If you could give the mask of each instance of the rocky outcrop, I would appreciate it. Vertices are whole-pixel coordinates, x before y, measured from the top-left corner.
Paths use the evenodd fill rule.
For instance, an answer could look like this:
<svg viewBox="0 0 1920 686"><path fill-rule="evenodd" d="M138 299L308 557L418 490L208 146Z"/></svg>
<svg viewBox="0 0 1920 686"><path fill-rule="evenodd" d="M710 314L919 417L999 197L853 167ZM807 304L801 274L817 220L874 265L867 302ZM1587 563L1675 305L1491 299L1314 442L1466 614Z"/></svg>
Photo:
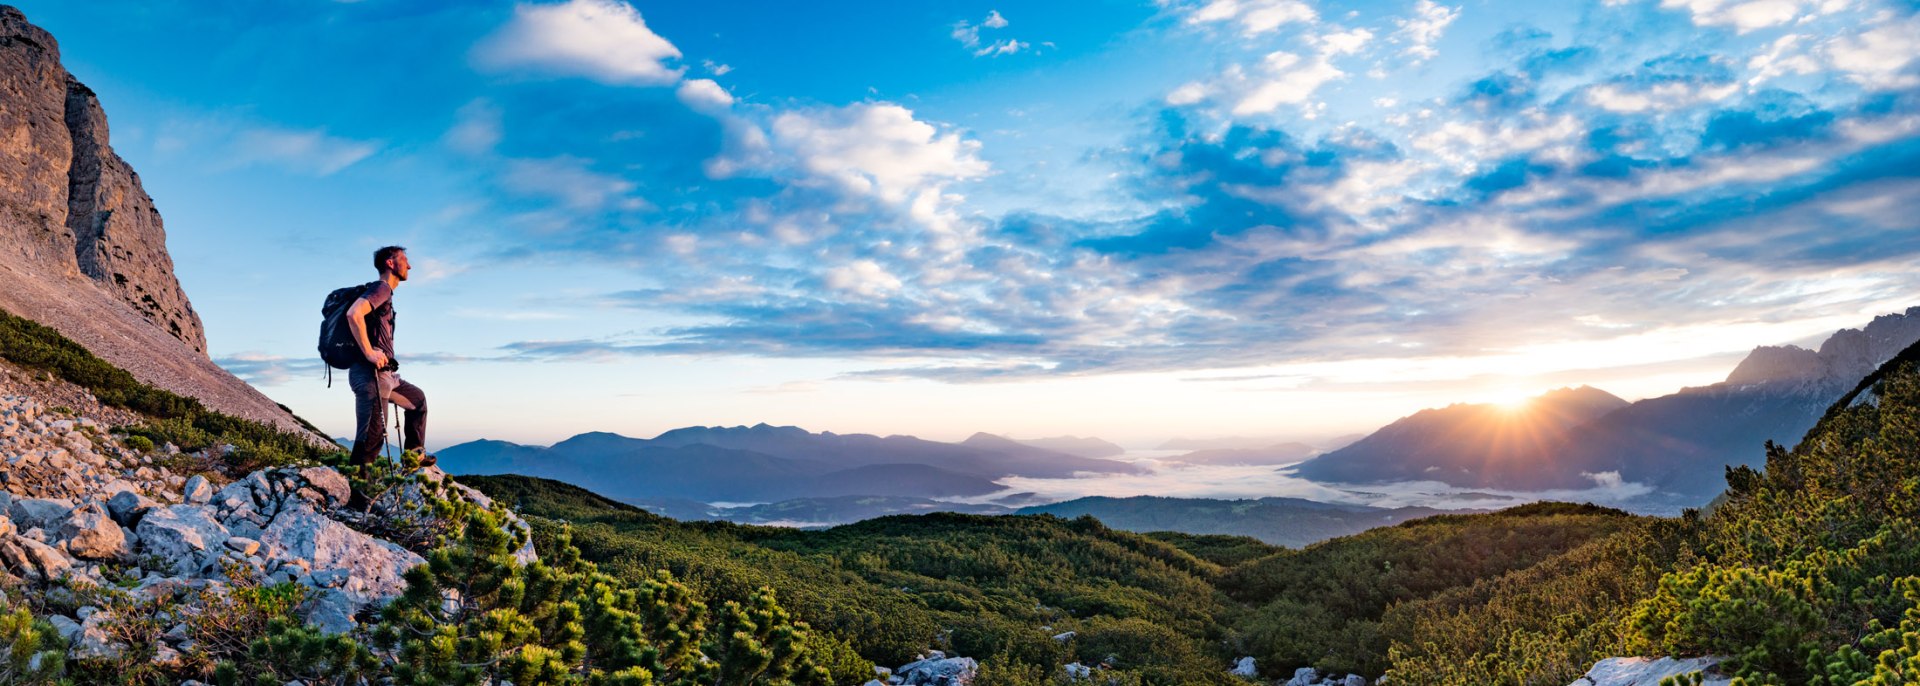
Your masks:
<svg viewBox="0 0 1920 686"><path fill-rule="evenodd" d="M72 658L112 657L122 649L108 629L112 613L136 608L173 606L156 612L193 612L205 594L223 594L235 583L298 584L306 589L300 617L328 634L353 630L360 616L399 595L406 588L405 573L426 560L413 551L362 531L368 515L344 509L352 493L349 481L327 467L287 467L261 470L218 486L206 475L182 476L160 466L173 456L164 447L151 455L128 449L91 419L53 412L28 397L7 395L0 400L0 482L0 586L24 585L29 593L76 593L65 589L120 588L133 601L48 618L67 637ZM417 490L396 489L373 510L418 513L423 505ZM456 483L444 482L451 496L490 505L486 498ZM517 554L524 563L537 559L530 542ZM206 464L206 456L179 456L183 464ZM510 515L506 525L525 532L526 523ZM446 475L433 471L427 477L442 482ZM173 623L177 618L157 615L151 619ZM171 652L181 643L159 646Z"/></svg>
<svg viewBox="0 0 1920 686"><path fill-rule="evenodd" d="M1617 657L1601 660L1586 674L1568 686L1659 686L1664 678L1685 676L1698 672L1705 672L1703 686L1727 686L1732 683L1731 679L1718 674L1714 669L1720 662L1719 658L1705 657L1688 659L1633 657Z"/></svg>
<svg viewBox="0 0 1920 686"><path fill-rule="evenodd" d="M1332 675L1323 676L1314 668L1298 668L1290 680L1282 682L1282 686L1367 686L1368 682L1366 678L1355 674L1349 674L1344 676Z"/></svg>
<svg viewBox="0 0 1920 686"><path fill-rule="evenodd" d="M209 361L202 323L175 276L161 217L133 169L111 149L106 117L94 93L64 69L57 41L14 8L0 5L0 309L47 325L144 382L199 399L213 409L306 434L289 412Z"/></svg>

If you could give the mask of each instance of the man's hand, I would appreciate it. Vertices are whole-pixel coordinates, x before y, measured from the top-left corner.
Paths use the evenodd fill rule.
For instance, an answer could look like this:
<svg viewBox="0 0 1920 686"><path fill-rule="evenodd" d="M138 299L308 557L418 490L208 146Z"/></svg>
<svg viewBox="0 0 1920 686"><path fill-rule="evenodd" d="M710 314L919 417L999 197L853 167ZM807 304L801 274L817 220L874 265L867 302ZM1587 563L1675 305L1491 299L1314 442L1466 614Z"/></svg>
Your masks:
<svg viewBox="0 0 1920 686"><path fill-rule="evenodd" d="M378 350L374 350L367 354L367 358L374 366L375 370L383 369L387 366L390 360L384 352Z"/></svg>

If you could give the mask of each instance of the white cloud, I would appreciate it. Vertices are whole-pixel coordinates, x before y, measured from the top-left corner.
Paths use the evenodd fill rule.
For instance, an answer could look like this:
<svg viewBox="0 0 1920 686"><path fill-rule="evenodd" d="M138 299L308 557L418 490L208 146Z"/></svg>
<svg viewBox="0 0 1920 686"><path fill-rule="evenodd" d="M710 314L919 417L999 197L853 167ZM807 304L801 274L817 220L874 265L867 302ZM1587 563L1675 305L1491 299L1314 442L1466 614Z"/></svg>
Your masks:
<svg viewBox="0 0 1920 686"><path fill-rule="evenodd" d="M1234 115L1262 114L1271 112L1282 105L1305 103L1323 85L1345 75L1323 57L1305 58L1292 53L1277 51L1266 56L1260 66L1260 73L1251 77L1244 76L1237 66L1229 70L1228 81L1239 81L1244 87L1232 108Z"/></svg>
<svg viewBox="0 0 1920 686"><path fill-rule="evenodd" d="M456 124L443 136L446 144L458 151L470 154L477 154L492 150L501 140L503 127L502 114L499 108L487 99L481 98L470 102L456 111Z"/></svg>
<svg viewBox="0 0 1920 686"><path fill-rule="evenodd" d="M1016 53L1024 49L1031 48L1031 44L1011 39L1005 39L973 51L975 56L997 56Z"/></svg>
<svg viewBox="0 0 1920 686"><path fill-rule="evenodd" d="M1408 46L1401 53L1417 63L1436 57L1439 53L1432 47L1440 38L1446 29L1459 15L1459 8L1442 6L1430 0L1419 0L1411 16L1394 21L1399 28L1395 38Z"/></svg>
<svg viewBox="0 0 1920 686"><path fill-rule="evenodd" d="M896 202L950 181L984 177L990 166L977 156L979 144L951 131L944 133L931 124L917 120L909 109L891 103L862 103L836 109L788 112L777 116L772 124L773 146L793 156L798 166L811 176L829 180L846 189Z"/></svg>
<svg viewBox="0 0 1920 686"><path fill-rule="evenodd" d="M1016 39L1003 39L990 41L983 47L980 33L984 29L1000 29L1009 26L1010 22L996 10L991 10L988 16L977 25L964 20L954 24L950 36L967 48L972 50L972 54L977 57L1009 55L1034 48L1032 43ZM1046 43L1047 47L1052 47L1052 43Z"/></svg>
<svg viewBox="0 0 1920 686"><path fill-rule="evenodd" d="M1581 143L1587 131L1581 121L1571 115L1550 116L1540 112L1531 112L1514 122L1447 120L1434 129L1414 137L1410 144L1414 149L1430 153L1466 173L1477 170L1482 162L1500 159L1524 152L1533 158L1555 160L1569 164L1578 162L1584 154Z"/></svg>
<svg viewBox="0 0 1920 686"><path fill-rule="evenodd" d="M527 69L568 76L579 76L614 85L669 85L678 81L684 69L668 67L665 62L682 56L674 45L648 28L637 10L620 0L570 0L557 5L517 4L513 20L476 47L475 58L480 65L494 69Z"/></svg>
<svg viewBox="0 0 1920 686"><path fill-rule="evenodd" d="M1614 112L1631 113L1672 111L1700 104L1722 100L1739 92L1741 87L1735 83L1713 84L1699 84L1680 82L1658 83L1641 90L1632 90L1616 84L1597 85L1587 91L1587 99L1594 106Z"/></svg>
<svg viewBox="0 0 1920 686"><path fill-rule="evenodd" d="M1756 85L1771 79L1792 74L1805 75L1819 72L1822 68L1820 62L1807 53L1808 36L1796 34L1788 34L1776 39L1764 53L1754 55L1748 62L1747 68L1755 74L1748 80L1748 85Z"/></svg>
<svg viewBox="0 0 1920 686"><path fill-rule="evenodd" d="M1175 89L1165 98L1168 104L1178 106L1194 104L1202 101L1207 97L1208 91L1206 85L1198 82L1190 82Z"/></svg>
<svg viewBox="0 0 1920 686"><path fill-rule="evenodd" d="M730 65L718 63L710 59L702 60L702 66L715 76L723 76L735 69Z"/></svg>
<svg viewBox="0 0 1920 686"><path fill-rule="evenodd" d="M1920 81L1908 68L1920 57L1920 17L1909 17L1902 20L1888 22L1853 36L1841 36L1827 44L1825 52L1832 66L1847 73L1850 78L1866 86L1879 89L1911 87Z"/></svg>
<svg viewBox="0 0 1920 686"><path fill-rule="evenodd" d="M1293 23L1312 23L1318 20L1318 15L1310 5L1296 0L1213 0L1187 14L1187 22L1194 24L1221 22L1232 22L1240 24L1242 34L1250 37L1273 31L1285 25Z"/></svg>
<svg viewBox="0 0 1920 686"><path fill-rule="evenodd" d="M858 260L846 265L829 270L825 276L827 285L834 290L869 298L882 298L900 291L903 285L901 279L890 272L873 260Z"/></svg>
<svg viewBox="0 0 1920 686"><path fill-rule="evenodd" d="M570 157L543 159L518 159L509 161L501 178L502 185L520 195L551 198L576 211L596 211L612 207L625 210L637 210L646 207L645 201L630 195L637 187L626 180L592 171L587 161Z"/></svg>
<svg viewBox="0 0 1920 686"><path fill-rule="evenodd" d="M267 164L296 172L321 176L331 175L373 155L379 148L378 144L330 136L323 129L307 130L291 130L272 128L253 128L240 131L233 140L233 152L230 162L235 166Z"/></svg>
<svg viewBox="0 0 1920 686"><path fill-rule="evenodd" d="M1661 7L1669 9L1683 9L1689 12L1694 23L1701 26L1716 25L1732 26L1740 33L1792 23L1807 16L1832 11L1834 3L1817 0L1751 0L1731 2L1727 0L1662 0Z"/></svg>
<svg viewBox="0 0 1920 686"><path fill-rule="evenodd" d="M972 48L979 44L979 28L963 21L954 25L950 36L965 47Z"/></svg>
<svg viewBox="0 0 1920 686"><path fill-rule="evenodd" d="M704 113L715 113L724 111L733 104L734 98L715 81L708 79L690 79L681 83L676 92L678 99L689 108Z"/></svg>
<svg viewBox="0 0 1920 686"><path fill-rule="evenodd" d="M1357 53L1369 43L1375 35L1366 29L1354 29L1346 31L1336 31L1320 35L1310 39L1320 50L1323 55L1340 55Z"/></svg>

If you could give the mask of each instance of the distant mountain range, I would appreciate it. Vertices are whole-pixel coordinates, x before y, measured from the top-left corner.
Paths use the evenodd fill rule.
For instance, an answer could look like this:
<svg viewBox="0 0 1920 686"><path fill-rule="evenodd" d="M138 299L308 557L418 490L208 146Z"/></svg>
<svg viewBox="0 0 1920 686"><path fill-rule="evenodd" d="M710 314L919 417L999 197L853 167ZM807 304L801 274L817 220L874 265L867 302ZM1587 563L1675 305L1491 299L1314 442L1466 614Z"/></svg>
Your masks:
<svg viewBox="0 0 1920 686"><path fill-rule="evenodd" d="M1084 473L1137 473L1140 468L1124 462L1074 455L982 433L955 445L905 436L845 435L763 424L750 427L691 427L669 431L649 440L602 432L583 433L545 448L481 439L443 449L438 454L442 468L453 474L521 474L584 484L608 496L627 501L662 498L710 502L765 502L846 496L900 496L942 498L984 495L1005 489L996 480L1005 477L1065 478ZM1098 448L1084 439L1076 439L1079 449Z"/></svg>
<svg viewBox="0 0 1920 686"><path fill-rule="evenodd" d="M1050 514L1067 519L1090 515L1112 528L1138 532L1171 531L1186 533L1249 536L1273 545L1302 547L1316 542L1436 514L1467 512L1419 507L1382 508L1275 497L1244 500L1224 500L1143 496L1122 498L1089 497L1045 505L1016 508L990 504L965 504L902 496L837 496L801 498L769 504L723 507L689 500L666 498L638 499L629 502L653 513L685 521L729 521L734 523L811 527L827 527L891 515L942 512L989 515Z"/></svg>
<svg viewBox="0 0 1920 686"><path fill-rule="evenodd" d="M1570 486L1560 470L1546 468L1537 461L1543 451L1560 446L1575 428L1630 405L1627 401L1595 388L1585 386L1549 392L1516 409L1489 404L1455 404L1444 408L1424 410L1396 421L1353 444L1301 464L1294 474L1318 481L1351 483L1435 480L1458 486L1540 490Z"/></svg>
<svg viewBox="0 0 1920 686"><path fill-rule="evenodd" d="M1764 441L1794 445L1829 405L1880 364L1920 338L1920 306L1901 313L1877 317L1864 328L1839 330L1814 351L1794 346L1762 346L1752 351L1722 382L1628 404L1596 389L1582 388L1551 392L1520 411L1508 411L1486 405L1455 405L1406 417L1345 448L1327 453L1292 468L1295 475L1327 482L1368 483L1429 479L1463 487L1515 490L1579 489L1617 480L1651 485L1657 492L1642 499L1639 509L1664 510L1701 505L1723 489L1727 465L1762 466Z"/></svg>

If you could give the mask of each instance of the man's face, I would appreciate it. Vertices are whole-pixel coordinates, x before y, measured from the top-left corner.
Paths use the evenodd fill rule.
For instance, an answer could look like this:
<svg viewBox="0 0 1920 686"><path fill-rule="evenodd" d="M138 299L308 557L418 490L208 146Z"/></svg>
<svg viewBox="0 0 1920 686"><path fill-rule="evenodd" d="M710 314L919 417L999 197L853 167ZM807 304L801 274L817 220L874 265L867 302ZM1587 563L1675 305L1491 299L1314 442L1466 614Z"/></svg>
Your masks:
<svg viewBox="0 0 1920 686"><path fill-rule="evenodd" d="M410 268L410 264L407 255L404 251L394 253L396 254L389 260L392 267L392 273L401 281L407 281Z"/></svg>

